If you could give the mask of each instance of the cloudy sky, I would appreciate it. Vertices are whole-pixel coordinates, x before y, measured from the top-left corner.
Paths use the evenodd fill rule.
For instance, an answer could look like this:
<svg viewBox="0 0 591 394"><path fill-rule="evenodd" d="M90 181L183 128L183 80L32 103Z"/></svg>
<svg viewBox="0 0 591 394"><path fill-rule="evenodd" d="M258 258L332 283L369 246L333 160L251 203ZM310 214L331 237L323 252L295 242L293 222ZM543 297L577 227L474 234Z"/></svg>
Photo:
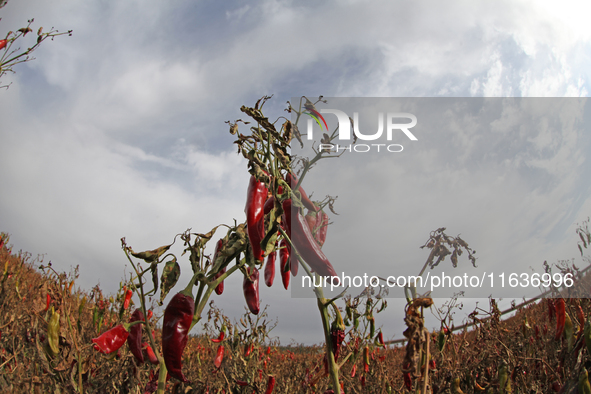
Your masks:
<svg viewBox="0 0 591 394"><path fill-rule="evenodd" d="M45 42L35 53L36 60L15 67L16 74L5 75L1 82L11 86L0 91L0 231L9 232L14 249L42 255L60 271L80 264L79 285L86 290L99 283L106 292L115 291L128 268L118 240L123 236L136 251L171 243L174 235L189 228L203 233L218 224L244 220L244 200L248 178L245 161L237 154L225 121L241 118L240 105L253 105L262 95L275 95L264 107L271 117L281 116L287 100L297 96L369 97L587 97L591 89L589 10L579 1L546 2L532 1L463 2L359 1L159 2L155 1L81 2L66 0L54 2L11 0L0 12L0 36L25 26L28 19L35 18L32 28L73 30L73 35ZM419 248L432 230L445 225L451 235L461 234L479 253L482 266L493 265L492 248L505 259L531 260L529 266L577 257L575 229L591 212L587 177L589 143L577 124L567 133L557 129L516 131L497 122L501 132L493 138L458 130L448 147L424 136L424 145L413 146L413 159L402 167L376 160L366 164L392 176L386 187L366 179L366 189L379 188L380 195L402 199L404 208L391 211L404 225L391 225L394 249L401 249L400 260L427 258ZM277 286L261 291L262 303L270 303L269 315L280 322L274 333L284 342L318 343L322 338L318 313L312 300L293 299ZM224 295L214 300L231 317L242 313L241 277L229 279ZM399 338L403 329L401 307L392 305L381 319L387 338ZM451 185L467 191L463 205L478 200L461 216L454 195L441 195ZM328 257L342 245L335 219L334 239L326 243ZM483 213L480 203L492 191L503 197ZM346 191L339 191L342 216L360 214L348 209ZM483 175L498 181L488 188L477 182ZM31 46L36 37L28 35L20 46ZM188 272L189 262L181 260L181 268ZM524 217L507 223L506 216ZM462 149L451 157L450 148ZM406 165L420 166L412 173Z"/></svg>

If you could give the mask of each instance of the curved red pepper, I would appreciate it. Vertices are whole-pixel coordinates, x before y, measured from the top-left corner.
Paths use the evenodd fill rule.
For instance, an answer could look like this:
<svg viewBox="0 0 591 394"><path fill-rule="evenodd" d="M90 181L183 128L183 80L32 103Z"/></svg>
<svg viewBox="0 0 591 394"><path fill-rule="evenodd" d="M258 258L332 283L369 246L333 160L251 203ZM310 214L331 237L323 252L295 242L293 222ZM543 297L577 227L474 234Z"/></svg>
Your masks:
<svg viewBox="0 0 591 394"><path fill-rule="evenodd" d="M211 340L211 341L215 343L219 343L223 341L225 336L225 335L224 331L221 331L218 338L215 338Z"/></svg>
<svg viewBox="0 0 591 394"><path fill-rule="evenodd" d="M213 257L213 263L215 263L216 259L218 256L223 246L223 239L221 239L217 242ZM223 293L224 289L224 281L223 281L218 284L215 289L216 294L220 295ZM214 275L213 279L216 280L227 271L225 266L224 268Z"/></svg>
<svg viewBox="0 0 591 394"><path fill-rule="evenodd" d="M244 276L243 285L243 290L247 305L249 309L253 314L258 315L260 310L259 291L259 271L254 267L248 267L246 270L248 274Z"/></svg>
<svg viewBox="0 0 591 394"><path fill-rule="evenodd" d="M318 214L316 223L317 229L318 227L316 234L316 239L320 245L321 247L324 244L327 236L328 224L329 219L327 214L323 211L319 211Z"/></svg>
<svg viewBox="0 0 591 394"><path fill-rule="evenodd" d="M304 206L309 209L314 211L318 210L314 203L310 200L303 188L301 186L298 188L298 192L299 190L301 196L301 200ZM289 173L287 173L286 178L287 183L289 184L293 192L293 188L297 186L298 181L297 177L293 174Z"/></svg>
<svg viewBox="0 0 591 394"><path fill-rule="evenodd" d="M312 234L303 216L297 211L295 217L292 217L292 201L288 199L283 202L283 206L285 221L287 225L287 233L298 252L310 267L317 273L322 276L338 277L332 265L322 251L319 245L314 239Z"/></svg>
<svg viewBox="0 0 591 394"><path fill-rule="evenodd" d="M142 351L142 324L136 324L130 328L129 335L127 339L127 342L130 350L140 365L144 362L144 359ZM138 307L132 314L130 318L130 323L137 321L144 321L144 316L142 311Z"/></svg>
<svg viewBox="0 0 591 394"><path fill-rule="evenodd" d="M146 343L142 343L142 348L146 350L145 351L148 357L149 362L153 364L154 365L158 365L159 363L157 358L151 346Z"/></svg>
<svg viewBox="0 0 591 394"><path fill-rule="evenodd" d="M162 333L162 348L165 364L170 375L184 382L188 382L182 372L182 354L187 343L189 330L192 322L194 310L194 300L192 296L186 295L181 292L176 294L171 300L165 310L164 315Z"/></svg>
<svg viewBox="0 0 591 394"><path fill-rule="evenodd" d="M307 214L306 214L305 218L310 229L313 233L315 231L317 220L317 216L316 211L308 210Z"/></svg>
<svg viewBox="0 0 591 394"><path fill-rule="evenodd" d="M556 321L557 319L556 327L556 331L555 340L558 341L561 337L564 330L566 317L565 304L564 299L560 298L555 301L556 315Z"/></svg>
<svg viewBox="0 0 591 394"><path fill-rule="evenodd" d="M276 383L275 377L271 376L269 376L267 388L265 392L265 394L272 394L273 391Z"/></svg>
<svg viewBox="0 0 591 394"><path fill-rule="evenodd" d="M117 351L126 341L128 337L129 333L122 323L104 333L97 338L91 339L95 344L95 349L104 354L109 354Z"/></svg>
<svg viewBox="0 0 591 394"><path fill-rule="evenodd" d="M216 368L220 368L221 364L222 363L225 350L224 346L220 344L217 350L216 356L214 360L214 365Z"/></svg>
<svg viewBox="0 0 591 394"><path fill-rule="evenodd" d="M131 290L127 290L125 296L124 302L123 309L127 309L129 306L131 299L133 295L133 291Z"/></svg>
<svg viewBox="0 0 591 394"><path fill-rule="evenodd" d="M51 297L49 293L48 293L46 297L46 306L44 310L44 312L47 312L49 309L51 301Z"/></svg>
<svg viewBox="0 0 591 394"><path fill-rule="evenodd" d="M264 183L259 181L253 176L251 176L247 193L247 199L245 208L245 212L247 217L247 229L249 240L254 256L257 261L263 262L264 256L264 251L261 247L261 242L264 237L264 206L268 193Z"/></svg>
<svg viewBox="0 0 591 394"><path fill-rule="evenodd" d="M287 290L289 285L290 277L290 266L289 268L290 260L290 249L288 248L289 244L283 238L280 243L280 247L279 251L280 257L280 266L282 281L285 289Z"/></svg>
<svg viewBox="0 0 591 394"><path fill-rule="evenodd" d="M271 287L273 283L275 274L275 267L276 255L277 255L276 251L274 251L267 257L267 261L265 266L264 275L265 284L269 287Z"/></svg>

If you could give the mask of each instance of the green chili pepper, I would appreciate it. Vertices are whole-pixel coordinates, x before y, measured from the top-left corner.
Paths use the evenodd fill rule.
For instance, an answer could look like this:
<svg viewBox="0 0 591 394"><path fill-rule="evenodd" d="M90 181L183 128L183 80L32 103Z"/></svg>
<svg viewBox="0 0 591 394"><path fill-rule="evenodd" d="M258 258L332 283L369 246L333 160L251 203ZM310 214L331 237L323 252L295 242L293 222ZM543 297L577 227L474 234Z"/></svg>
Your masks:
<svg viewBox="0 0 591 394"><path fill-rule="evenodd" d="M53 306L51 309L51 316L48 323L48 338L47 336L49 346L48 347L49 352L52 357L56 356L59 352L59 347L60 325L60 314L54 310Z"/></svg>

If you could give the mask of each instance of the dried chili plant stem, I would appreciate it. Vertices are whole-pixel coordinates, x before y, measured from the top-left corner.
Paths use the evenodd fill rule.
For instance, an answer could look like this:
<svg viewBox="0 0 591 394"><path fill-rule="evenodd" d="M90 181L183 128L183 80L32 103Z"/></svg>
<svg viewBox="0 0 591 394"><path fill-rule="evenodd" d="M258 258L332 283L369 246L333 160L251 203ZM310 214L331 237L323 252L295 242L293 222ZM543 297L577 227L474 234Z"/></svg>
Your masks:
<svg viewBox="0 0 591 394"><path fill-rule="evenodd" d="M422 394L427 394L427 389L429 377L428 375L429 371L430 345L431 340L430 339L430 334L427 328L423 328L423 334L426 339L425 350L425 356L426 354L425 363L425 367L424 378Z"/></svg>

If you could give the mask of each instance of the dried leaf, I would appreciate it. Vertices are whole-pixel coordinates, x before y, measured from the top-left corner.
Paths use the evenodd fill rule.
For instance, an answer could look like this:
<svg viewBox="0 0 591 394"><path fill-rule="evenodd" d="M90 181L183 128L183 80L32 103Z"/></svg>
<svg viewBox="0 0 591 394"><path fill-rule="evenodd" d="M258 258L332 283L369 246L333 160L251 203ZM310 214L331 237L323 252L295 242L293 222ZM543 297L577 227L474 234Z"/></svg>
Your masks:
<svg viewBox="0 0 591 394"><path fill-rule="evenodd" d="M176 284L180 276L180 267L175 257L174 259L166 263L163 269L161 279L161 291L159 304L162 305L164 300L166 296L169 292Z"/></svg>

